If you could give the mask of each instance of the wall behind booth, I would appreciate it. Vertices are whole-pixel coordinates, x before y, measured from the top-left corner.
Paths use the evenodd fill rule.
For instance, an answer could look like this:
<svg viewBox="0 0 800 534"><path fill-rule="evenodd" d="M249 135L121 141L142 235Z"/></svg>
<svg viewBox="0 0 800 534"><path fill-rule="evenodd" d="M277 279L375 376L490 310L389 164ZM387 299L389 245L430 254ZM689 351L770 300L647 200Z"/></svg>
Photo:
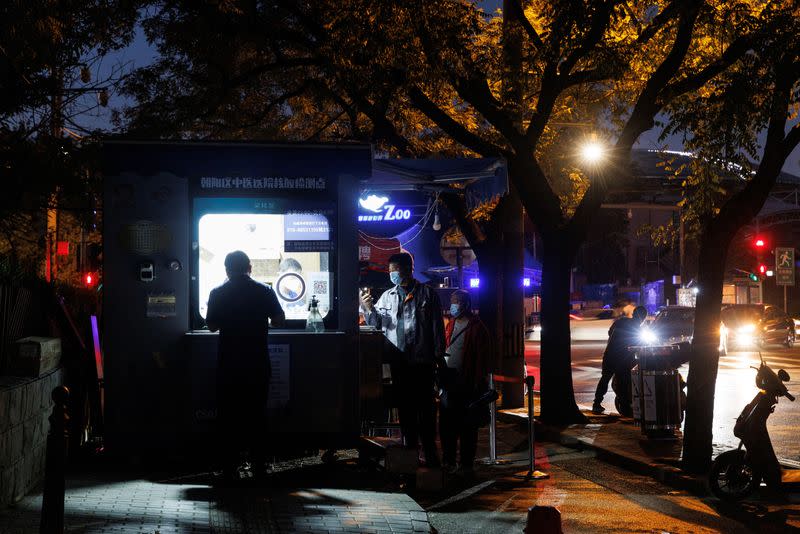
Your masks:
<svg viewBox="0 0 800 534"><path fill-rule="evenodd" d="M156 451L179 448L214 429L215 405L213 391L216 368L216 336L208 333L193 339L192 331L204 328L198 292L198 207L220 198L257 206L278 198L284 208L318 200L336 206L334 220L330 221L333 251L331 309L324 336L330 342L329 363L317 367L327 370L334 387L328 409L353 412L347 421L318 426L319 432L329 434L353 428L357 393L357 285L358 265L355 211L359 180L370 173L371 149L366 145L277 145L234 143L166 143L108 142L104 148L104 336L106 404L106 446L111 451ZM320 401L314 389L301 380L304 369L314 369L317 342L306 342L304 332L295 330L282 337L291 340L291 401L296 410L310 410L302 395ZM313 434L313 423L305 428ZM155 273L149 281L151 264Z"/></svg>

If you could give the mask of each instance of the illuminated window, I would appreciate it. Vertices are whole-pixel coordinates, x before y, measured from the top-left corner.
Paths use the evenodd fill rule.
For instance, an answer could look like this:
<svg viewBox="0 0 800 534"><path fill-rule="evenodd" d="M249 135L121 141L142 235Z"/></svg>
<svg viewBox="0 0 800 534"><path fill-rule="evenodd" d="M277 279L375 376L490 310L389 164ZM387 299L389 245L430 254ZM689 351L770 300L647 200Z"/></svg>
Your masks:
<svg viewBox="0 0 800 534"><path fill-rule="evenodd" d="M318 299L320 312L324 318L331 310L333 277L330 257L332 249L330 227L326 216L312 213L293 214L261 213L207 213L198 220L198 312L205 319L210 291L226 281L224 261L226 255L235 250L243 250L251 260L253 279L271 286L275 291L288 319L305 319L308 314L308 307L312 294Z"/></svg>

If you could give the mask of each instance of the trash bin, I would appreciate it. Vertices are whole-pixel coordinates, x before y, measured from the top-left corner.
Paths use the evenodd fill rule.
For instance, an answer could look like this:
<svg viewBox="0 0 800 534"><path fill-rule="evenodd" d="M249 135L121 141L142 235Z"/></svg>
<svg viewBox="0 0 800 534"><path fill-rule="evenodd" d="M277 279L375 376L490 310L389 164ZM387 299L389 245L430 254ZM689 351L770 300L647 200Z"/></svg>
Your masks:
<svg viewBox="0 0 800 534"><path fill-rule="evenodd" d="M681 404L680 397L681 389L680 376L676 364L679 359L677 352L681 349L672 345L664 346L643 346L634 348L637 365L631 371L634 419L641 426L642 434L652 439L675 439L675 432L681 428Z"/></svg>

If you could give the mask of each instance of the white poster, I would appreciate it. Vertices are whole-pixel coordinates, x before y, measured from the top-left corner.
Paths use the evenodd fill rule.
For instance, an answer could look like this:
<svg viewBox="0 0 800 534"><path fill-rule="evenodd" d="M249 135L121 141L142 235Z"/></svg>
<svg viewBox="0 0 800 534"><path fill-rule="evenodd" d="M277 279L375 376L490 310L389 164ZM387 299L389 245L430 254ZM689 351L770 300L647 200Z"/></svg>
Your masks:
<svg viewBox="0 0 800 534"><path fill-rule="evenodd" d="M643 421L654 423L656 420L655 377L653 374L643 374L643 386L644 408Z"/></svg>
<svg viewBox="0 0 800 534"><path fill-rule="evenodd" d="M272 371L269 388L268 409L279 408L288 403L290 396L290 344L269 344L268 347Z"/></svg>

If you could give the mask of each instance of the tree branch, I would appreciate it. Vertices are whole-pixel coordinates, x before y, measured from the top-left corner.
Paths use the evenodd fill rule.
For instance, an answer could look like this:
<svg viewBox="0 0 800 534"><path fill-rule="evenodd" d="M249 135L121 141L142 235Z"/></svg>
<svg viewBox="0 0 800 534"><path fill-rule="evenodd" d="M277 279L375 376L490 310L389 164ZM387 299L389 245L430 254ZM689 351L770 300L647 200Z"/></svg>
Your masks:
<svg viewBox="0 0 800 534"><path fill-rule="evenodd" d="M412 105L424 114L457 142L479 154L490 157L504 156L507 152L500 147L471 132L434 103L419 87L412 87L409 91L409 97Z"/></svg>
<svg viewBox="0 0 800 534"><path fill-rule="evenodd" d="M648 42L657 32L678 15L679 11L678 7L681 2L678 0L673 0L657 15L656 15L648 26L644 28L637 39L637 43L644 44Z"/></svg>
<svg viewBox="0 0 800 534"><path fill-rule="evenodd" d="M800 142L800 124L795 124L790 130L786 137L784 141L784 148L785 158L787 158L793 150L797 147Z"/></svg>
<svg viewBox="0 0 800 534"><path fill-rule="evenodd" d="M742 58L751 47L756 38L756 34L743 35L734 40L717 60L708 65L695 75L688 77L669 85L661 92L660 101L666 103L681 95L698 89L719 74L723 73L726 69Z"/></svg>
<svg viewBox="0 0 800 534"><path fill-rule="evenodd" d="M585 35L578 47L572 51L558 67L559 77L567 77L579 60L586 56L602 39L609 22L614 2L603 2L598 8L591 21L589 30Z"/></svg>
<svg viewBox="0 0 800 534"><path fill-rule="evenodd" d="M492 93L484 72L475 65L468 53L461 53L459 58L469 73L465 76L460 74L450 67L450 63L440 55L425 25L420 23L418 30L423 49L431 64L442 65L448 76L450 83L462 99L467 102L473 107L512 144L522 137L515 125L514 120L504 109L501 102ZM452 51L462 51L463 47L459 48L454 46Z"/></svg>
<svg viewBox="0 0 800 534"><path fill-rule="evenodd" d="M660 109L659 100L659 95L681 66L691 43L694 26L700 7L699 2L689 1L682 7L676 36L670 51L648 81L644 89L637 100L633 110L618 139L616 146L621 151L629 151L640 135L652 127L655 116Z"/></svg>
<svg viewBox="0 0 800 534"><path fill-rule="evenodd" d="M549 182L532 151L523 151L507 158L508 173L528 215L541 229L543 233L552 233L564 223L564 217L562 212L560 199L551 187Z"/></svg>
<svg viewBox="0 0 800 534"><path fill-rule="evenodd" d="M561 90L560 86L556 61L550 61L545 67L542 78L541 88L534 113L530 121L526 131L525 138L529 145L534 146L543 132L550 117L557 98Z"/></svg>
<svg viewBox="0 0 800 534"><path fill-rule="evenodd" d="M779 174L788 154L786 140L790 135L793 140L798 134L794 133L796 125L785 138L785 131L792 88L797 79L791 75L786 62L777 68L775 86L773 90L770 106L770 114L763 154L756 173L743 189L731 197L721 208L714 221L714 226L724 233L731 229L737 229L755 217L763 205Z"/></svg>
<svg viewBox="0 0 800 534"><path fill-rule="evenodd" d="M487 237L477 222L470 216L463 194L454 189L451 191L447 191L440 193L440 198L452 215L477 257L481 259L482 250L485 248Z"/></svg>
<svg viewBox="0 0 800 534"><path fill-rule="evenodd" d="M543 48L544 44L537 32L525 15L520 0L511 0L510 4L512 7L514 15L524 29L536 48L539 49Z"/></svg>

